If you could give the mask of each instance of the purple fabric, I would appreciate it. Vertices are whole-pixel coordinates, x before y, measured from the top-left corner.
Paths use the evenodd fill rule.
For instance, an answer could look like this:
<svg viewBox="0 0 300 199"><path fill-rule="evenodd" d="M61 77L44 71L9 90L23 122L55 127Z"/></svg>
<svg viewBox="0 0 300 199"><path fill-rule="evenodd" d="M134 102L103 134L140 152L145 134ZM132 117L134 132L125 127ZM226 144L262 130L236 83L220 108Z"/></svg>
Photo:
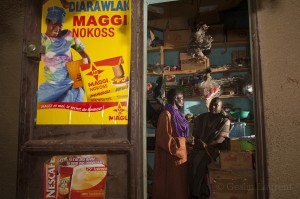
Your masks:
<svg viewBox="0 0 300 199"><path fill-rule="evenodd" d="M184 116L180 113L178 109L176 109L170 104L166 104L165 107L165 109L171 113L171 118L173 122L175 128L175 132L178 137L188 137L189 129L189 125L187 121Z"/></svg>

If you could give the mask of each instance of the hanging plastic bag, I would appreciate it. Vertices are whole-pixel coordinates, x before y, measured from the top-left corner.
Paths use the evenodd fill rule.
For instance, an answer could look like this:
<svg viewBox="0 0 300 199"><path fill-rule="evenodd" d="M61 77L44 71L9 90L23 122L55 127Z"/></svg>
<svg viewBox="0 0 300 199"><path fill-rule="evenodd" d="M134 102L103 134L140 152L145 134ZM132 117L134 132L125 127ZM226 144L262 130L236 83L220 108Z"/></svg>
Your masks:
<svg viewBox="0 0 300 199"><path fill-rule="evenodd" d="M212 78L208 73L207 78L207 80L201 83L201 88L203 89L203 93L206 100L207 99L220 96L220 86L216 81L212 79Z"/></svg>

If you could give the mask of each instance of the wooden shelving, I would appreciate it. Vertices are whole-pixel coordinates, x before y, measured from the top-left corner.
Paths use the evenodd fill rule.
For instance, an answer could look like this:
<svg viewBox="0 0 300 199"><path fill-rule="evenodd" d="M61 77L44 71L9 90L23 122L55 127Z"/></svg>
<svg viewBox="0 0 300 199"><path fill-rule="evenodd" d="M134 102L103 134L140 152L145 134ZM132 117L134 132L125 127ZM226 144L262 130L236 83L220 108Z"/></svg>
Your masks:
<svg viewBox="0 0 300 199"><path fill-rule="evenodd" d="M245 122L246 124L246 126L254 126L254 122ZM233 125L235 123L233 122L230 124ZM241 122L243 122L242 120Z"/></svg>
<svg viewBox="0 0 300 199"><path fill-rule="evenodd" d="M212 69L211 67L211 73L225 73L240 72L247 72L251 71L251 68L249 67L237 67L235 68L228 68Z"/></svg>
<svg viewBox="0 0 300 199"><path fill-rule="evenodd" d="M234 42L218 42L212 43L212 47L210 48L223 48L236 47L245 46L249 46L249 42L247 41L236 41ZM157 52L162 50L167 51L177 50L180 51L186 51L187 47L187 45L177 45L179 46L173 45L175 46L164 46L148 48L147 51L150 52Z"/></svg>
<svg viewBox="0 0 300 199"><path fill-rule="evenodd" d="M248 72L252 69L248 67L238 67L236 68L227 68L215 69L211 70L211 73L224 73L241 72ZM203 74L207 72L204 70L178 70L176 71L164 71L164 75L181 75L198 74ZM150 73L150 72L146 74L149 75L162 75L162 73Z"/></svg>
<svg viewBox="0 0 300 199"><path fill-rule="evenodd" d="M218 97L222 99L237 98L247 98L247 96L243 95L222 95ZM192 96L188 97L185 97L185 100L204 100L205 98L201 96Z"/></svg>
<svg viewBox="0 0 300 199"><path fill-rule="evenodd" d="M212 46L212 48L221 48L236 47L245 46L249 46L249 41L236 41L234 42L216 42L214 43L213 41Z"/></svg>
<svg viewBox="0 0 300 199"><path fill-rule="evenodd" d="M157 52L161 51L164 47L162 45L161 47L157 47L147 48L147 51L150 52Z"/></svg>
<svg viewBox="0 0 300 199"><path fill-rule="evenodd" d="M161 62L161 66L164 66L165 58L165 52L168 51L173 51L186 52L187 50L187 45L182 45L174 46L176 45L172 46L164 46L149 48L146 50L149 52L156 52L160 53ZM251 74L251 68L249 67L229 67L225 66L209 67L208 65L208 69L210 69L210 73L212 74L223 73L229 73L250 72ZM191 70L184 70L170 71L166 70L161 73L155 73L149 72L146 74L151 76L169 75L189 75L206 74L208 70L198 70L195 69ZM217 48L222 48L241 47L245 47L249 46L249 41L238 41L234 42L213 42L212 47L212 49ZM245 95L222 95L218 98L225 99L237 99L242 98L246 99L249 97ZM186 95L185 100L189 101L198 100L205 100L205 96L187 96ZM248 126L254 126L254 123L250 121L251 122L246 122L247 127ZM148 123L147 128L151 129L155 128L154 126ZM153 134L147 134L147 137L152 138Z"/></svg>
<svg viewBox="0 0 300 199"><path fill-rule="evenodd" d="M164 75L185 75L194 74L198 74L205 73L205 71L197 70L178 70L176 71L164 71ZM147 75L162 75L162 72L161 74L157 73L147 73Z"/></svg>

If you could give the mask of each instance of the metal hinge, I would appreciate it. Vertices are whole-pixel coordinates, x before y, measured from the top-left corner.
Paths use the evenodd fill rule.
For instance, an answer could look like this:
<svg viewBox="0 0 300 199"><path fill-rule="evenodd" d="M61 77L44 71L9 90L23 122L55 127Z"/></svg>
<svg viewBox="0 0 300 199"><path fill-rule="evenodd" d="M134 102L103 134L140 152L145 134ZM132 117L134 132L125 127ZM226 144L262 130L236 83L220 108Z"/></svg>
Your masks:
<svg viewBox="0 0 300 199"><path fill-rule="evenodd" d="M45 52L45 46L42 46L40 41L27 41L26 44L25 48L23 52L25 52L27 57L31 59L38 60L42 59L41 58L41 54L44 54Z"/></svg>

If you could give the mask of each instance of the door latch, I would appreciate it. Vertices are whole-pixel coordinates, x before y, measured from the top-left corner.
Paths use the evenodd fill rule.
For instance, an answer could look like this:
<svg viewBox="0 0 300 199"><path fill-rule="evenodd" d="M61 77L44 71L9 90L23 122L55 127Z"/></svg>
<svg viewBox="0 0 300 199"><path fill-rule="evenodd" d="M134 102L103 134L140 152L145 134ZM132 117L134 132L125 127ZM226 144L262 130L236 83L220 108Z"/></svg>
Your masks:
<svg viewBox="0 0 300 199"><path fill-rule="evenodd" d="M34 60L40 60L41 58L41 54L44 54L45 52L45 46L42 46L40 41L27 41L26 44L24 51L25 52L27 57Z"/></svg>

